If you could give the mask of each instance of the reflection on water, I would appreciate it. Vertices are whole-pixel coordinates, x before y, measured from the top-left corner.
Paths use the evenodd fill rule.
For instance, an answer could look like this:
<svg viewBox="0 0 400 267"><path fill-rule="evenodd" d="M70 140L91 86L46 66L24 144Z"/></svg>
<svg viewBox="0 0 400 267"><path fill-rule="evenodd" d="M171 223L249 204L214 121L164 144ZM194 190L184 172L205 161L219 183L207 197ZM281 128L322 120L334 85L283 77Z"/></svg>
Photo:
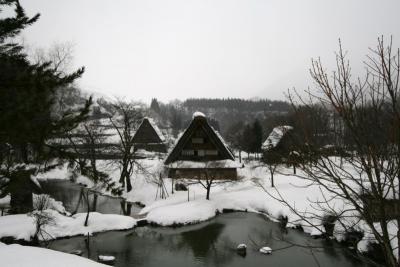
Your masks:
<svg viewBox="0 0 400 267"><path fill-rule="evenodd" d="M50 181L40 182L44 192L50 195L57 200L63 202L65 207L69 212L73 213L87 212L88 206L90 211L96 211L101 213L110 214L135 215L140 211L140 207L124 200L124 199L116 197L105 196L98 194L90 193L87 199L87 189L82 187L67 180L48 180Z"/></svg>
<svg viewBox="0 0 400 267"><path fill-rule="evenodd" d="M76 237L54 241L51 245L52 249L68 252L78 249L84 251L83 255L96 260L98 255L112 255L116 257L115 266L147 266L151 267L201 266L301 266L316 266L313 256L309 250L298 246L278 251L274 251L272 255L263 255L258 252L259 246L269 246L275 249L288 246L287 242L305 245L317 246L323 248L312 250L321 266L367 266L348 255L345 251L332 248L333 244L327 241L313 239L296 230L289 230L286 234L282 234L278 224L268 221L261 215L249 213L231 213L220 215L214 219L200 224L178 228L158 227L143 227L128 231L118 231L101 233L89 238L90 254L86 246L85 237ZM248 247L246 256L242 257L236 253L235 247L240 243L246 243ZM277 240L276 236L282 238L288 242Z"/></svg>

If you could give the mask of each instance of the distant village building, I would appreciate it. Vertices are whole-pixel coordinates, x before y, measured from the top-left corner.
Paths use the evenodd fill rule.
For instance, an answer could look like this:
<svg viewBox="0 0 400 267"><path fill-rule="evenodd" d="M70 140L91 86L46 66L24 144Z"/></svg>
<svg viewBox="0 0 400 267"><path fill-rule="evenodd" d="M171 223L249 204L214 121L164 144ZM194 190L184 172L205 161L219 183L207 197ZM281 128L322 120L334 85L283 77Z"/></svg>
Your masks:
<svg viewBox="0 0 400 267"><path fill-rule="evenodd" d="M199 112L194 112L193 119L185 132L179 138L177 142L165 160L165 164L168 169L168 177L173 178L206 179L228 179L233 180L237 179L237 169L238 165L234 160L234 156L223 139L220 134L211 127L203 113Z"/></svg>
<svg viewBox="0 0 400 267"><path fill-rule="evenodd" d="M143 149L149 151L159 152L163 152L163 153L167 152L166 141L165 137L155 123L151 118L145 117L142 121L138 129L134 135L133 140L135 149Z"/></svg>
<svg viewBox="0 0 400 267"><path fill-rule="evenodd" d="M284 157L288 155L292 151L293 147L293 141L290 137L293 130L293 126L276 126L272 131L262 145L261 150L262 148L264 158L268 158L270 156L276 157L277 156Z"/></svg>

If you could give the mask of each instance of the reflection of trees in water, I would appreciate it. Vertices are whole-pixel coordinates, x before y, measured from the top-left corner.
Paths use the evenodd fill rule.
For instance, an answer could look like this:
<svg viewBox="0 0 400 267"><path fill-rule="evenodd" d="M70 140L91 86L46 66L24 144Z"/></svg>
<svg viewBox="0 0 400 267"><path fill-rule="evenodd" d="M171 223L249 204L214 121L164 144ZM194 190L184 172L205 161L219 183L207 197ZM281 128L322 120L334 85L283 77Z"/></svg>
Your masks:
<svg viewBox="0 0 400 267"><path fill-rule="evenodd" d="M200 228L196 226L190 230L181 231L181 229L155 228L137 228L136 232L131 235L136 238L142 239L143 245L151 248L158 253L162 252L164 256L168 257L165 253L169 253L169 255L177 255L182 256L190 260L193 258L202 262L202 263L211 262L213 266L223 263L225 263L232 259L232 253L235 253L235 244L227 237L221 238L221 234L226 224L216 223L202 223L206 225ZM143 252L143 257L154 257L150 250Z"/></svg>
<svg viewBox="0 0 400 267"><path fill-rule="evenodd" d="M202 228L197 230L184 232L181 235L183 241L191 247L193 253L196 258L201 257L205 257L210 249L216 251L215 244L219 237L224 227L224 224L215 223L211 223L213 224L209 224Z"/></svg>
<svg viewBox="0 0 400 267"><path fill-rule="evenodd" d="M81 212L86 212L89 206L90 211L96 211L104 213L122 214L124 215L129 216L135 213L139 210L138 206L131 202L125 201L124 199L101 195L89 190L89 196L87 201L87 195L88 189L68 181L48 181L41 184L42 185L44 192L50 195L58 201L62 201L65 208L73 214Z"/></svg>
<svg viewBox="0 0 400 267"><path fill-rule="evenodd" d="M122 214L128 216L132 215L131 214L132 204L131 202L126 202L125 200L121 200L120 204L121 206Z"/></svg>
<svg viewBox="0 0 400 267"><path fill-rule="evenodd" d="M232 256L235 251L236 244L232 242L228 235L220 237L225 227L225 224L217 223L209 223L205 226L199 229L194 230L181 233L182 242L182 246L189 246L191 249L195 258L197 259L201 259L202 262L212 265L217 266L221 264L225 264L232 260Z"/></svg>
<svg viewBox="0 0 400 267"><path fill-rule="evenodd" d="M97 210L98 194L87 189L81 188L78 200L76 203L75 209L72 212L72 214L75 214L86 207L86 210L90 212L94 212Z"/></svg>

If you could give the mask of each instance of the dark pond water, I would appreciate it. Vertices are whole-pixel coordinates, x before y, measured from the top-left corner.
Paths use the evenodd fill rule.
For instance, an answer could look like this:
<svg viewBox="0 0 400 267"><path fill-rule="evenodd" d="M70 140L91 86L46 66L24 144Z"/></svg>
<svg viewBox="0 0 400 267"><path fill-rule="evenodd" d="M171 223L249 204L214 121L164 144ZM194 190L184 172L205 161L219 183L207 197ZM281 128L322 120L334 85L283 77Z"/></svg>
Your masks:
<svg viewBox="0 0 400 267"><path fill-rule="evenodd" d="M50 194L55 199L63 203L67 211L72 213L87 212L88 204L90 211L95 211L107 214L121 214L135 217L136 214L140 211L141 207L133 203L127 202L121 198L92 193L89 194L89 204L86 198L86 194L81 194L87 190L89 190L82 186L71 182L67 180L50 180L41 182L41 185L45 193Z"/></svg>
<svg viewBox="0 0 400 267"><path fill-rule="evenodd" d="M251 213L235 212L220 215L209 221L194 225L175 228L146 226L127 231L114 231L97 234L89 238L89 243L86 237L80 236L66 239L54 240L49 248L65 252L80 250L84 252L82 256L97 260L98 255L111 255L117 257L114 266L182 267L193 266L278 266L317 266L315 259L317 259L320 266L348 267L346 266L369 266L354 257L352 253L344 249L338 249L336 243L319 239L314 239L297 230L289 229L286 233L282 233L278 224L267 220L263 215ZM56 183L47 183L48 189L56 199L64 201L68 210L75 209L76 203L79 199L80 187L60 181ZM102 212L124 214L120 204L121 200L99 195L96 206L96 210ZM238 255L235 249L240 242L248 245L246 256ZM274 250L272 255L263 255L257 251L263 246L269 246ZM319 247L312 250L296 246L280 250L278 250L291 244L305 245ZM64 192L67 188L69 192Z"/></svg>
<svg viewBox="0 0 400 267"><path fill-rule="evenodd" d="M296 230L290 230L282 237L279 227L276 223L269 222L261 215L249 213L228 213L219 216L207 222L196 225L178 228L152 227L142 227L129 231L99 233L89 239L89 250L85 236L53 241L50 248L61 251L68 252L78 249L84 251L83 256L96 260L99 255L112 255L116 257L115 266L146 266L150 267L207 266L317 266L310 250L299 247L294 247L274 252L270 255L264 255L258 252L259 247L267 245L275 249L288 246L287 242L275 240L280 237L291 243L316 246L324 248L312 250L320 266L366 266L341 249L331 248L335 245L325 241L313 239ZM248 245L247 253L245 257L238 255L234 249L240 242Z"/></svg>

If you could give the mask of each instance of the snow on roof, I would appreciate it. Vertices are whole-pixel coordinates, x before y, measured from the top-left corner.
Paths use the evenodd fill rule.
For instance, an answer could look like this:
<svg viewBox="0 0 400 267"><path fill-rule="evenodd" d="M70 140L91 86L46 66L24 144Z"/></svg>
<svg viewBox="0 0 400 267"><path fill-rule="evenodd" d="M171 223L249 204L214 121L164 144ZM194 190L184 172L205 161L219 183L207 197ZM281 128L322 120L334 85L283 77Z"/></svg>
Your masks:
<svg viewBox="0 0 400 267"><path fill-rule="evenodd" d="M195 112L194 112L192 117L193 119L197 117L201 117L205 118L206 117L204 113L197 111Z"/></svg>
<svg viewBox="0 0 400 267"><path fill-rule="evenodd" d="M175 148L184 134L187 130L189 128L186 128L186 129L178 133L177 137L174 142L173 146L170 146L169 151L168 151L165 159L168 159L173 151L174 151Z"/></svg>
<svg viewBox="0 0 400 267"><path fill-rule="evenodd" d="M214 131L219 139L226 148L226 149L232 157L232 158L236 158L235 157L231 150L230 150L228 145L223 138L221 134L212 127L211 127Z"/></svg>
<svg viewBox="0 0 400 267"><path fill-rule="evenodd" d="M197 161L181 160L173 162L167 165L170 168L192 169L196 169L200 168L202 169L206 168L210 169L219 168L239 168L242 166L237 162L233 160L227 159L225 160L204 161Z"/></svg>
<svg viewBox="0 0 400 267"><path fill-rule="evenodd" d="M285 125L283 126L278 126L274 128L268 137L262 145L262 149L265 150L267 150L276 147L279 143L284 135L289 131L293 129L293 128L294 127Z"/></svg>
<svg viewBox="0 0 400 267"><path fill-rule="evenodd" d="M152 127L155 131L162 142L165 142L166 139L165 138L161 131L158 127L154 120L152 118L146 117L145 117L143 121L147 119ZM140 129L140 126L139 127Z"/></svg>

